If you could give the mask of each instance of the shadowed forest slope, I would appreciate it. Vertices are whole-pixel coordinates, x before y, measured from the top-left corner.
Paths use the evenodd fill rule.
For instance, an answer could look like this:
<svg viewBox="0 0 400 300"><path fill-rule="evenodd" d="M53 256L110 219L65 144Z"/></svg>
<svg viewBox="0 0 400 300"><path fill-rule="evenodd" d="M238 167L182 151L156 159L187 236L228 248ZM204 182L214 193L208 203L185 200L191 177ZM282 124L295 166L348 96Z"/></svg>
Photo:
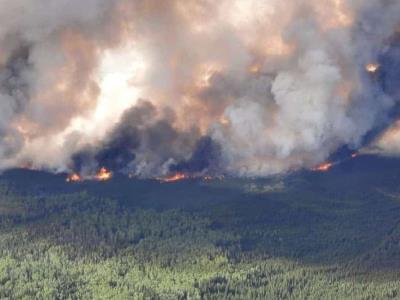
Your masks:
<svg viewBox="0 0 400 300"><path fill-rule="evenodd" d="M400 298L400 282L398 278L400 266L400 162L395 159L364 156L337 166L328 172L301 172L282 177L258 179L243 179L227 178L209 181L194 179L165 184L155 180L139 180L118 176L106 182L65 183L65 176L25 170L8 171L0 177L0 298L11 299L309 299L394 299Z"/></svg>

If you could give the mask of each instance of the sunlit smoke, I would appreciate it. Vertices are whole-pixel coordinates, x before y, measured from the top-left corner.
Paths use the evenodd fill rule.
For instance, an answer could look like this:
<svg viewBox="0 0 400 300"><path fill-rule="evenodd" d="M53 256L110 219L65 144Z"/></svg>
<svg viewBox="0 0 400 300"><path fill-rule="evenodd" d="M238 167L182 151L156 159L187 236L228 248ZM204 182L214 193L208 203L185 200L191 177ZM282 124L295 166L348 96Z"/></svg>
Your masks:
<svg viewBox="0 0 400 300"><path fill-rule="evenodd" d="M388 148L397 135L392 125L400 96L397 71L400 58L397 50L400 6L398 2L345 0L292 0L283 2L278 0L166 1L90 0L56 0L37 3L21 0L6 0L0 13L0 101L0 167L4 169L24 165L72 174L69 181L85 179L106 180L119 171L138 177L173 178L181 176L206 178L226 174L237 176L263 176L305 168L323 171L331 169L325 161L343 145L355 152L369 143L378 144L380 149Z"/></svg>

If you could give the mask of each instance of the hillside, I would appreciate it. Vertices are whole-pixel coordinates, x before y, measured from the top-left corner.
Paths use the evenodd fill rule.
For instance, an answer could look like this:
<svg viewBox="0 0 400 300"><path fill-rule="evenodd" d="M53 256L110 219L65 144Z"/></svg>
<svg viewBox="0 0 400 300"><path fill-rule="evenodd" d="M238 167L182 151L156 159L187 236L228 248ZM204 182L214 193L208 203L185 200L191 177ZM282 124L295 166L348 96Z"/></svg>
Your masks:
<svg viewBox="0 0 400 300"><path fill-rule="evenodd" d="M259 179L228 178L211 180L192 179L171 183L163 183L156 180L138 180L119 175L106 182L65 183L65 174L55 175L43 172L24 170L9 170L0 177L0 299L13 299L307 299L396 299L400 297L400 282L398 278L400 267L400 159L361 156L336 166L327 172L302 171L285 176Z"/></svg>

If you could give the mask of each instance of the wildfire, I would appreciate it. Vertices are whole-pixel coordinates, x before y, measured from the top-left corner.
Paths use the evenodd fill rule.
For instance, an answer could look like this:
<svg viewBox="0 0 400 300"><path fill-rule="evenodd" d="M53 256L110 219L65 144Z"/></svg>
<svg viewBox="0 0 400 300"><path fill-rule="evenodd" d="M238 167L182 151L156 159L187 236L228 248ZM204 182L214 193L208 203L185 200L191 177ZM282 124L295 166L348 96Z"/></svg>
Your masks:
<svg viewBox="0 0 400 300"><path fill-rule="evenodd" d="M376 63L369 63L371 64L367 64L366 67L366 71L370 73L374 73L378 71L380 67L380 65Z"/></svg>
<svg viewBox="0 0 400 300"><path fill-rule="evenodd" d="M186 179L190 178L189 177L189 176L183 173L177 173L168 177L163 178L159 179L163 182L169 183L170 182L174 182Z"/></svg>
<svg viewBox="0 0 400 300"><path fill-rule="evenodd" d="M83 177L77 173L70 174L67 178L66 181L71 183L72 182L79 182L85 180L89 180L106 181L111 179L112 177L112 172L111 172L104 167L102 167L96 175L92 176L87 176Z"/></svg>
<svg viewBox="0 0 400 300"><path fill-rule="evenodd" d="M101 181L106 181L111 179L112 177L112 172L108 171L105 167L102 167L98 173L96 174L95 179Z"/></svg>
<svg viewBox="0 0 400 300"><path fill-rule="evenodd" d="M81 176L79 174L75 173L74 173L70 175L69 175L66 180L68 182L78 182L82 180Z"/></svg>
<svg viewBox="0 0 400 300"><path fill-rule="evenodd" d="M249 72L253 74L259 74L261 70L261 67L260 66L255 64L256 65L251 65L248 69Z"/></svg>
<svg viewBox="0 0 400 300"><path fill-rule="evenodd" d="M333 167L333 163L329 162L328 162L321 164L314 168L313 167L313 171L325 172L329 170Z"/></svg>
<svg viewBox="0 0 400 300"><path fill-rule="evenodd" d="M205 175L178 173L176 173L168 177L158 178L161 182L170 183L188 179L200 179L204 181L223 180L224 178L224 176L223 175L217 176Z"/></svg>

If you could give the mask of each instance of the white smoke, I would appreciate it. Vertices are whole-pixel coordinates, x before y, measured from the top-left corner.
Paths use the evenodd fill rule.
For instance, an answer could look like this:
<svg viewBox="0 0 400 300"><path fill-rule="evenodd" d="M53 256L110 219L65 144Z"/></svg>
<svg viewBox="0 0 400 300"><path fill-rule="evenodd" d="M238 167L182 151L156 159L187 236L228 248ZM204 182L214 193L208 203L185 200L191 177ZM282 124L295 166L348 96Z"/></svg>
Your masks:
<svg viewBox="0 0 400 300"><path fill-rule="evenodd" d="M117 132L113 125L122 126L119 117L136 98L117 105L115 99L130 95L148 99L161 111L171 111L170 116L154 122L168 122L168 138L158 135L166 130L159 125L140 130L140 145L131 150L136 158L126 165L138 174L164 173L172 163L191 159L198 138L208 134L221 148L221 171L244 176L267 175L304 167L309 168L325 160L341 146L360 147L366 134L389 119L388 114L398 99L382 90L376 75L366 73L365 64L376 62L391 44L391 40L399 27L400 3L382 0L360 1L328 0L323 2L315 0L290 1L266 0L181 1L130 0L48 0L44 1L2 0L0 4L0 95L1 120L0 164L5 167L27 164L57 170L69 169L73 154L88 147L95 149L114 140L107 135ZM132 73L113 77L125 82L105 85L101 79L101 64L114 50L118 54L118 59L133 67L106 71ZM135 88L135 93L121 93L120 88ZM134 52L140 59L131 59ZM140 68L135 67L140 60Z"/></svg>

